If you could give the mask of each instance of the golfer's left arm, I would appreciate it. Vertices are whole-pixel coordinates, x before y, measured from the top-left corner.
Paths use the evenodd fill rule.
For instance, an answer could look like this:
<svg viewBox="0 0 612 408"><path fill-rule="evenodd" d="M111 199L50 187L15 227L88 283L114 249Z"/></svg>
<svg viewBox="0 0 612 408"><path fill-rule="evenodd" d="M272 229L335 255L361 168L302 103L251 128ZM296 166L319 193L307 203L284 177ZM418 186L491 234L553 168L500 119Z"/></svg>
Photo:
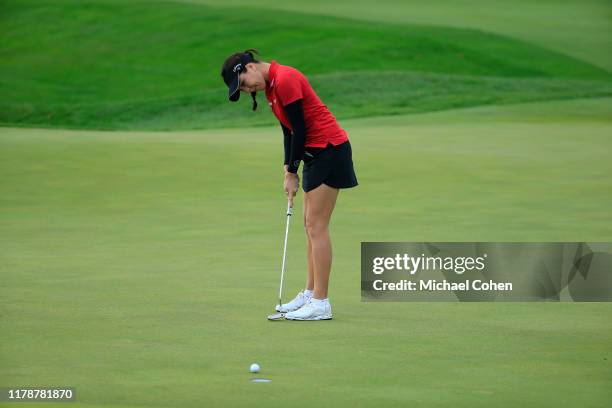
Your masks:
<svg viewBox="0 0 612 408"><path fill-rule="evenodd" d="M292 134L290 129L285 126L281 123L282 131L283 131L284 143L284 169L286 173L288 168L290 158L291 144L291 138Z"/></svg>
<svg viewBox="0 0 612 408"><path fill-rule="evenodd" d="M303 159L305 147L306 133L306 129L301 98L291 103L287 104L284 108L285 113L291 125L293 131L290 140L290 152L289 152L287 172L297 174L301 160ZM287 145L285 143L285 149L287 149Z"/></svg>
<svg viewBox="0 0 612 408"><path fill-rule="evenodd" d="M301 98L285 105L284 110L287 117L291 125L292 131L289 156L289 160L285 174L284 186L290 202L290 206L293 206L293 200L299 188L299 177L297 173L301 159L302 160L305 148L306 130Z"/></svg>

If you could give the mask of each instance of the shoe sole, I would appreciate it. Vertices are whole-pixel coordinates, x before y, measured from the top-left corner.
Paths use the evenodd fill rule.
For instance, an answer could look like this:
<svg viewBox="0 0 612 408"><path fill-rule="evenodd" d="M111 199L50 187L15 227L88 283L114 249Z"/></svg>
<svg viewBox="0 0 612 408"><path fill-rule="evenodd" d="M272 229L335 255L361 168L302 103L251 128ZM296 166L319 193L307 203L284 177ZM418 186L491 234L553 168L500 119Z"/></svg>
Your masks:
<svg viewBox="0 0 612 408"><path fill-rule="evenodd" d="M319 316L312 318L301 318L289 317L285 316L286 321L287 320L306 321L311 321L328 320L332 320L332 316L331 316L325 315L327 316Z"/></svg>
<svg viewBox="0 0 612 408"><path fill-rule="evenodd" d="M283 310L275 309L277 312L282 313L289 313L295 311L296 311L300 308L296 309L288 310Z"/></svg>
<svg viewBox="0 0 612 408"><path fill-rule="evenodd" d="M276 311L282 313L289 313L295 311L296 311L302 307L303 305L299 307L291 310L279 310L279 308L275 308Z"/></svg>

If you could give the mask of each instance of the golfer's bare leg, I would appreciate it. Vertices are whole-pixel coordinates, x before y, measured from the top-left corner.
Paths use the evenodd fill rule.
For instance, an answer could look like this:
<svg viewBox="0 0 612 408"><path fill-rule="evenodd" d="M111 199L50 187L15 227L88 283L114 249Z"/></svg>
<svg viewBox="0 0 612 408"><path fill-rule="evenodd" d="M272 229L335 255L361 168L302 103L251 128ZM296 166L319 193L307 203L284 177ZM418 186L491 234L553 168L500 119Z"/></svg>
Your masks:
<svg viewBox="0 0 612 408"><path fill-rule="evenodd" d="M332 249L328 226L335 205L339 190L323 184L303 195L308 196L308 206L306 214L306 228L311 243L314 268L314 290L313 297L317 299L323 299L328 297L328 286L332 260Z"/></svg>
<svg viewBox="0 0 612 408"><path fill-rule="evenodd" d="M314 288L314 262L312 254L312 244L306 228L306 217L308 205L308 197L305 193L304 198L304 228L306 233L307 239L307 262L308 266L306 286L305 288L312 291Z"/></svg>

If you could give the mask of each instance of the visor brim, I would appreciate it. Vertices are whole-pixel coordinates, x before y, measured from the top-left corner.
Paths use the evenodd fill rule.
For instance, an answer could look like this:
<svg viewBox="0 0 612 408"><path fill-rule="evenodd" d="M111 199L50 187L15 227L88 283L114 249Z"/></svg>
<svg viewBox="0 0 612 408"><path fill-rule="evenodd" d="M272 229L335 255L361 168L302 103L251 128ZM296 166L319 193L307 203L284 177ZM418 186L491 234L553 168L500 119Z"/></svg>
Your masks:
<svg viewBox="0 0 612 408"><path fill-rule="evenodd" d="M239 72L229 86L228 95L230 101L234 102L238 101L240 97L239 84L240 83L239 78Z"/></svg>

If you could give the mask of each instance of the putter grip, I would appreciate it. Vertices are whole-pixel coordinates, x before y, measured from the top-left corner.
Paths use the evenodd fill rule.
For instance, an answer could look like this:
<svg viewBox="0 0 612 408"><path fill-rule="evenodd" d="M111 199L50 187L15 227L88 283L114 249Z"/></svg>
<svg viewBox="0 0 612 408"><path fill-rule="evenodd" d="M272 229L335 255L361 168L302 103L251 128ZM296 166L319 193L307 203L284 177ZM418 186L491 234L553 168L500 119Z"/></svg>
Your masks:
<svg viewBox="0 0 612 408"><path fill-rule="evenodd" d="M292 207L290 202L288 203L287 212L287 216L291 216L292 214Z"/></svg>

